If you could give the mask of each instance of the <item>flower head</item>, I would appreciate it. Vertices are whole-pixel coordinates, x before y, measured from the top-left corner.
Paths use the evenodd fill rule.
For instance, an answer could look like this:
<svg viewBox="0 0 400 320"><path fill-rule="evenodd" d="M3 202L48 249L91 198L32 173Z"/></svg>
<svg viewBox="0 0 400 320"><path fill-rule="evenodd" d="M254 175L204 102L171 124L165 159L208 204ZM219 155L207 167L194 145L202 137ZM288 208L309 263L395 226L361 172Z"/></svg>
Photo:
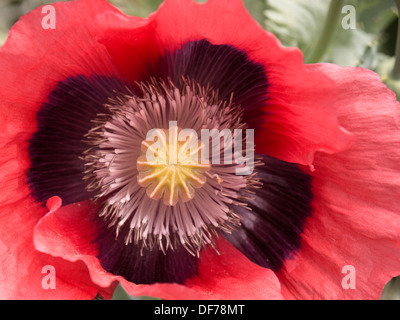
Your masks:
<svg viewBox="0 0 400 320"><path fill-rule="evenodd" d="M399 195L397 154L400 140L396 99L371 71L324 64L304 66L300 50L282 47L274 36L264 31L253 21L240 0L209 0L205 5L189 0L168 0L147 19L128 17L103 0L80 0L75 2L55 4L57 29L42 30L40 8L22 18L14 27L7 42L0 51L0 72L4 76L1 88L1 186L5 191L0 197L3 229L0 234L2 257L11 259L13 265L0 263L2 274L10 275L1 292L2 297L91 298L98 292L108 298L119 281L130 294L157 296L164 298L377 298L385 282L398 273L398 233L400 221L397 211ZM42 265L55 265L59 286L51 295L37 285ZM342 267L354 265L360 278L357 289L348 291L341 286ZM24 274L35 273L30 281L18 279L11 270Z"/></svg>

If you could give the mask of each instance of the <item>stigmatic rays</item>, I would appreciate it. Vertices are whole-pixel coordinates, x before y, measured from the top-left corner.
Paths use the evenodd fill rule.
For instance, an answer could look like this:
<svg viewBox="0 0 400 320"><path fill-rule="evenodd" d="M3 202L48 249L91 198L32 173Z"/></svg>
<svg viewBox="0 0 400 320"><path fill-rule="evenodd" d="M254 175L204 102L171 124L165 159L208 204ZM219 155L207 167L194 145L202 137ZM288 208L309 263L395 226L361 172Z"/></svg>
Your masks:
<svg viewBox="0 0 400 320"><path fill-rule="evenodd" d="M211 169L210 164L202 164L199 160L199 155L204 145L198 142L197 136L196 132L190 132L182 138L183 130L176 126L176 122L171 121L169 130L154 129L147 135L151 138L156 136L158 141L154 142L147 140L142 142L142 152L137 162L137 168L139 172L138 181L139 185L146 188L148 197L152 199L157 200L162 198L165 205L170 206L175 206L180 198L184 203L194 198L195 188L201 188L206 182L206 178L203 174Z"/></svg>

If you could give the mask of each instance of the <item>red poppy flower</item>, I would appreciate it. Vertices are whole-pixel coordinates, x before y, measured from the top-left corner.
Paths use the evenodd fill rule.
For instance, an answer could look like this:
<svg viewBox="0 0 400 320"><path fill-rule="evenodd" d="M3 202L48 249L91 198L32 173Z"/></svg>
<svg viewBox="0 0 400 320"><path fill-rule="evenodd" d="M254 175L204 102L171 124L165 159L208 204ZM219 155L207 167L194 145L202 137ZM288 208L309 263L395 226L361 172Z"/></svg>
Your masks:
<svg viewBox="0 0 400 320"><path fill-rule="evenodd" d="M400 273L399 163L400 137L397 100L374 73L360 68L343 68L329 64L304 65L300 50L282 47L276 38L257 25L239 0L210 0L202 5L190 0L168 0L147 19L128 17L103 0L82 0L55 4L56 29L43 29L41 22L44 16L40 8L21 18L0 51L0 116L1 151L0 238L1 298L79 299L92 298L98 293L108 299L119 281L131 295L144 295L172 299L312 299L377 299L386 281ZM242 162L202 164L188 161L182 144L170 144L184 127L199 133L202 129L217 130L254 129L256 159L251 174L238 175ZM152 129L160 129L164 134L169 156L177 154L177 162L171 164L157 154L155 163L144 157L150 149L147 133ZM42 287L44 265L55 267L55 289ZM355 288L342 285L347 265L355 269ZM170 121L177 122L173 132L167 131Z"/></svg>

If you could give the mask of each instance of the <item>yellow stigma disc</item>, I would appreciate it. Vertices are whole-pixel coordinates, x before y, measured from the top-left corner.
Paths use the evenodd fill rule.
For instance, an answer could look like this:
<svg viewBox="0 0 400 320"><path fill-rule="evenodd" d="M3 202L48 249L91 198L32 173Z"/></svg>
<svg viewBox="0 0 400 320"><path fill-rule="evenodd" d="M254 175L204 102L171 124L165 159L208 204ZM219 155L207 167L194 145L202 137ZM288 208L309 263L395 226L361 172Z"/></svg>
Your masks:
<svg viewBox="0 0 400 320"><path fill-rule="evenodd" d="M176 126L171 126L169 130L161 129L156 129L146 136L148 140L144 140L141 145L141 154L137 161L137 168L139 172L138 179L139 185L146 188L146 193L151 199L158 200L162 198L165 205L172 206L176 205L180 198L185 202L191 200L194 196L196 188L200 188L206 183L206 178L203 174L211 168L210 164L201 164L201 150L204 145L199 141L196 133L192 130L182 130Z"/></svg>

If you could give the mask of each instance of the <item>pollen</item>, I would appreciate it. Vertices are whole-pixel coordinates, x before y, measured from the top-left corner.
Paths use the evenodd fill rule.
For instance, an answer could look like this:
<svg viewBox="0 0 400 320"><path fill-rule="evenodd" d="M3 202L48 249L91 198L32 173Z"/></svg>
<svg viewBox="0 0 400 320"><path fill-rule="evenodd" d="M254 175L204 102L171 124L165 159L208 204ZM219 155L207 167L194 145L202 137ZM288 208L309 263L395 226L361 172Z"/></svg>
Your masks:
<svg viewBox="0 0 400 320"><path fill-rule="evenodd" d="M212 167L207 163L203 163L201 155L204 145L198 139L196 132L192 130L184 130L173 124L168 130L164 129L154 129L141 144L141 154L137 160L138 180L138 184L142 187L146 188L146 193L149 198L156 200L162 199L164 204L168 206L175 206L179 200L186 202L194 198L195 189L200 188L205 184L207 179L204 175Z"/></svg>

